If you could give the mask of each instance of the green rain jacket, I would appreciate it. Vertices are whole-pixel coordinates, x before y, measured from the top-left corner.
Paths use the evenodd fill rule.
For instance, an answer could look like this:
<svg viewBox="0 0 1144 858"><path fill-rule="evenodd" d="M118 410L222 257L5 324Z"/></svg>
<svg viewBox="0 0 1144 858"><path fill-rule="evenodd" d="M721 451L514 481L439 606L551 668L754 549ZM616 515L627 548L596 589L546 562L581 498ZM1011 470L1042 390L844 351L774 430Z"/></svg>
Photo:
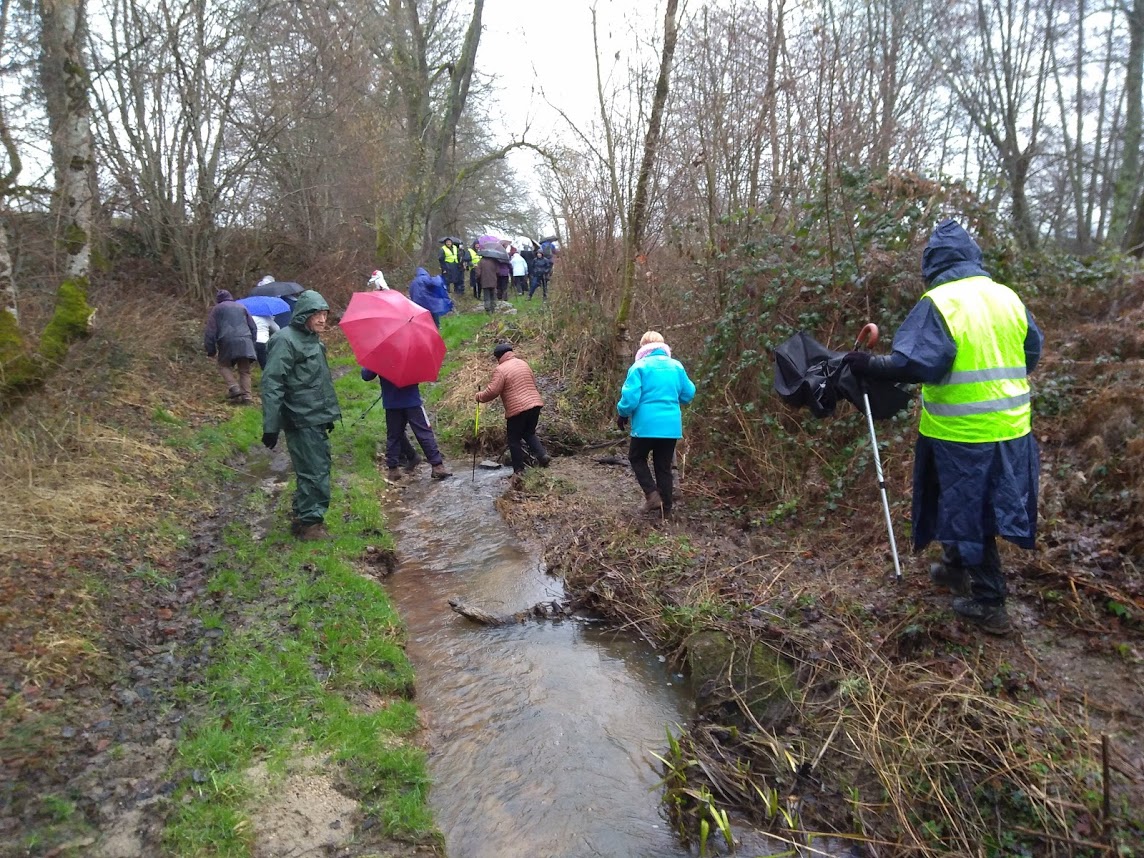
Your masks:
<svg viewBox="0 0 1144 858"><path fill-rule="evenodd" d="M326 357L326 350L319 336L306 328L306 322L313 313L328 309L328 304L318 292L309 289L299 294L289 325L272 336L268 344L268 359L261 378L260 389L263 408L263 433L276 433L282 430L328 425L340 419L341 414Z"/></svg>

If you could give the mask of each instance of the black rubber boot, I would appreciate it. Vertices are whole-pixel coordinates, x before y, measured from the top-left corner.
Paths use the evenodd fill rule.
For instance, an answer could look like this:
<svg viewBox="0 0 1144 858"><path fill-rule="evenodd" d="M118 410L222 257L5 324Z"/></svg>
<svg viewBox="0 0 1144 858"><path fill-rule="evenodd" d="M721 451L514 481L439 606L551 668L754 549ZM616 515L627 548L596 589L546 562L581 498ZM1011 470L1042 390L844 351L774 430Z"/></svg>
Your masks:
<svg viewBox="0 0 1144 858"><path fill-rule="evenodd" d="M948 590L958 596L972 596L972 584L970 574L966 568L958 566L950 566L943 562L932 563L929 569L931 581L937 586Z"/></svg>

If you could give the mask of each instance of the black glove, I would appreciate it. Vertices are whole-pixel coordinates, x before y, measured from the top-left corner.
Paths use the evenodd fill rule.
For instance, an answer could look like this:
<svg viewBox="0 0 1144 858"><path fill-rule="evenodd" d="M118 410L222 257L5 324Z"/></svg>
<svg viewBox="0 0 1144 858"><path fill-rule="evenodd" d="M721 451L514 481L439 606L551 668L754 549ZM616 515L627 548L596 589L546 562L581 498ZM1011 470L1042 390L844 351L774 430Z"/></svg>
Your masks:
<svg viewBox="0 0 1144 858"><path fill-rule="evenodd" d="M867 373L872 356L869 352L851 351L842 356L842 366L849 366L853 374L857 376L863 375Z"/></svg>
<svg viewBox="0 0 1144 858"><path fill-rule="evenodd" d="M616 417L616 424L618 428L622 431L626 431L628 424L629 418L621 415Z"/></svg>
<svg viewBox="0 0 1144 858"><path fill-rule="evenodd" d="M271 433L266 431L262 436L262 442L265 447L269 449L274 449L278 441L279 433L275 432Z"/></svg>
<svg viewBox="0 0 1144 858"><path fill-rule="evenodd" d="M335 428L335 423L331 422L324 426L327 435L332 434Z"/></svg>

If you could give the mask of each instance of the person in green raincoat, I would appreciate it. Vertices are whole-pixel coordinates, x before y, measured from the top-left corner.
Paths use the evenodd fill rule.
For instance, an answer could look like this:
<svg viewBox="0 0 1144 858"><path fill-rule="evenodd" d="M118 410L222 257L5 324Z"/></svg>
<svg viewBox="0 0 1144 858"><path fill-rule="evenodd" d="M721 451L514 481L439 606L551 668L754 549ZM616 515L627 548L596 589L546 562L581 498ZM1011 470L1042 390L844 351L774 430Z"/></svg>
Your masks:
<svg viewBox="0 0 1144 858"><path fill-rule="evenodd" d="M320 540L329 536L323 521L330 504L331 451L328 438L341 414L320 335L326 330L329 305L317 291L307 290L298 296L289 325L272 336L268 344L268 358L260 383L263 409L263 445L273 450L280 434L284 430L297 485L293 501L293 534L304 540Z"/></svg>

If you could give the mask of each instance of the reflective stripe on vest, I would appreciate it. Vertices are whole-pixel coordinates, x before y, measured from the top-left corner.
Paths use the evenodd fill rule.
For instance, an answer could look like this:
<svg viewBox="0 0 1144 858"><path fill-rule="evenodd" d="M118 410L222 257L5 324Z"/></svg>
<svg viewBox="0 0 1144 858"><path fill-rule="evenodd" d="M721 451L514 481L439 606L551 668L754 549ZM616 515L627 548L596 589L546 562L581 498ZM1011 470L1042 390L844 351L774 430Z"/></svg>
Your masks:
<svg viewBox="0 0 1144 858"><path fill-rule="evenodd" d="M458 262L457 250L455 246L451 248L442 246L443 257L446 264Z"/></svg>
<svg viewBox="0 0 1144 858"><path fill-rule="evenodd" d="M970 443L996 442L1021 437L1029 433L1031 426L1030 388L1026 376L1024 345L1028 324L1025 306L1012 290L985 277L972 277L939 285L925 294L940 312L956 345L956 357L949 373L939 382L922 386L922 414L919 429L922 435L942 440Z"/></svg>

